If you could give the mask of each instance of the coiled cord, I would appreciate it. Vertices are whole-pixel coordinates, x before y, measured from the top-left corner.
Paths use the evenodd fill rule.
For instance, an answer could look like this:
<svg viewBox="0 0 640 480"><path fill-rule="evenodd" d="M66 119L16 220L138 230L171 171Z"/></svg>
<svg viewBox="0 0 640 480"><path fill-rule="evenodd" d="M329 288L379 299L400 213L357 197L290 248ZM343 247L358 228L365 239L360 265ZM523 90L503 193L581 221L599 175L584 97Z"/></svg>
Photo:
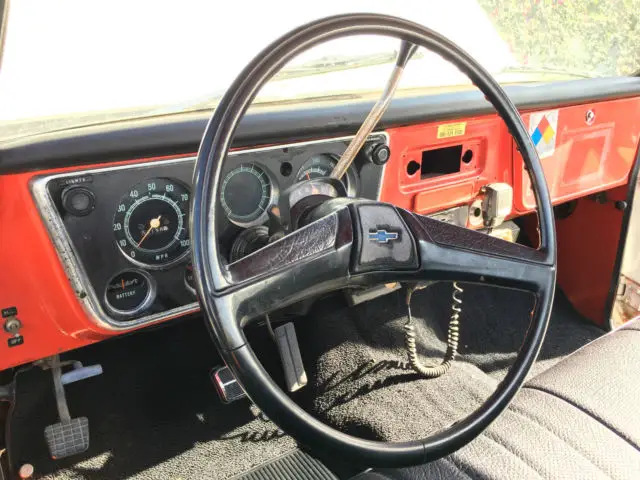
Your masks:
<svg viewBox="0 0 640 480"><path fill-rule="evenodd" d="M453 282L452 305L451 304L452 314L448 325L447 344L447 348L443 360L440 365L434 366L428 366L423 364L418 357L416 346L416 337L415 328L413 324L410 304L413 293L417 290L425 288L427 286L418 284L407 289L406 304L407 304L408 316L407 322L404 327L405 331L405 343L410 364L415 371L426 378L436 378L443 375L448 371L456 357L459 343L459 318L462 311L462 298L463 288L459 286L457 282Z"/></svg>

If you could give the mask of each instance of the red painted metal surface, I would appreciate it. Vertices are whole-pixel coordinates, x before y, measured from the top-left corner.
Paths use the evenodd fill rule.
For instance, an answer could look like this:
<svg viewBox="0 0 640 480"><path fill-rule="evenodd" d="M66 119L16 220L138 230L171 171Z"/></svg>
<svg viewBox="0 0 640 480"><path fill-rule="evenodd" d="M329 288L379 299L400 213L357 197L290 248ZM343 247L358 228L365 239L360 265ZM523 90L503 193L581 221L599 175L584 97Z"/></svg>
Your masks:
<svg viewBox="0 0 640 480"><path fill-rule="evenodd" d="M607 203L598 203L593 197L577 198L575 209L567 218L556 218L558 262L557 283L574 306L582 315L595 323L606 327L608 320L605 310L607 297L614 271L616 254L622 226L623 212L615 207L616 200L626 200L627 186L623 186L606 191ZM533 213L522 217L522 228L534 247L539 245L537 214Z"/></svg>
<svg viewBox="0 0 640 480"><path fill-rule="evenodd" d="M607 298L613 275L616 255L622 224L623 212L615 207L615 200L626 200L627 187L623 186L607 191L608 202L601 204L590 198L579 198L575 211L567 218L556 220L558 251L558 267L557 282L573 305L582 315L596 323L604 326L608 320L605 310Z"/></svg>
<svg viewBox="0 0 640 480"><path fill-rule="evenodd" d="M391 157L385 170L381 199L420 213L431 213L457 205L467 204L481 194L480 190L483 185L495 181L511 183L514 188L514 215L531 212L535 206L528 176L524 168L522 159L515 149L513 141L501 119L497 115L467 119L465 135L441 139L437 138L438 126L449 122L442 122L388 129L391 152ZM561 107L559 112L555 154L542 160L553 203L557 204L592 193L626 184L640 136L640 97L574 106ZM460 172L421 180L419 172L413 175L407 174L407 165L413 160L419 163L422 151L452 145L463 145L463 151L471 147L474 160L468 165L464 165ZM588 126L584 117L588 110L595 112L595 121ZM531 112L522 114L527 126Z"/></svg>
<svg viewBox="0 0 640 480"><path fill-rule="evenodd" d="M391 153L391 157L386 166L380 199L422 214L430 213L454 206L471 202L483 185L493 182L512 182L511 164L511 138L502 120L497 115L465 119L465 135L438 139L438 126L460 121L434 123L423 125L401 127L388 130ZM472 152L471 162L466 163L461 159L459 173L421 179L420 170L412 175L406 170L411 161L421 163L422 151L451 146L462 145L462 155L468 150Z"/></svg>
<svg viewBox="0 0 640 480"><path fill-rule="evenodd" d="M628 99L568 107L559 109L555 152L552 156L542 159L545 175L554 204L560 203L589 194L610 189L625 184L634 160L640 134L640 98ZM520 213L531 211L535 206L535 201L521 155L514 149L514 209ZM589 110L595 114L593 122L589 125L585 119ZM523 114L524 125L529 125L530 114Z"/></svg>
<svg viewBox="0 0 640 480"><path fill-rule="evenodd" d="M437 126L445 122L388 129L392 155L386 168L381 199L420 213L430 213L454 206L467 204L481 195L481 186L492 181L510 182L514 188L513 217L533 212L535 204L523 162L501 120L496 116L467 119L466 134L448 139L437 139ZM542 160L553 203L557 204L607 190L611 198L622 200L640 139L640 97L559 108L556 150L552 155ZM619 239L622 215L610 202L602 206L588 199L581 199L574 215L558 223L558 283L578 310L589 319L602 325L606 299L613 271L616 251ZM475 146L473 167L457 173L421 180L407 174L406 168L411 159L419 162L422 150L454 144ZM538 220L532 215L533 224L528 230L535 235ZM595 113L595 119L588 123L586 115L589 110ZM528 127L529 113L522 114Z"/></svg>

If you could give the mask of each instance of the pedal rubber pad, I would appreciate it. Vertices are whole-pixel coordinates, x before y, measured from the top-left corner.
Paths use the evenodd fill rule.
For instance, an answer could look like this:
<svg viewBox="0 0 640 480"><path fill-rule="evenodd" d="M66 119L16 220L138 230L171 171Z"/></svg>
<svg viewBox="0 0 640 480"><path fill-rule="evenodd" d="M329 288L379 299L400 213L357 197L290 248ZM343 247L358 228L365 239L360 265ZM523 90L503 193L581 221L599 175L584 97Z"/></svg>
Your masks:
<svg viewBox="0 0 640 480"><path fill-rule="evenodd" d="M293 323L290 322L278 327L274 331L276 341L283 366L287 387L290 392L296 391L303 387L307 384L307 375L303 364L295 330Z"/></svg>
<svg viewBox="0 0 640 480"><path fill-rule="evenodd" d="M79 417L66 422L57 423L46 427L44 433L51 457L54 459L60 459L84 452L89 448L89 422L87 417Z"/></svg>

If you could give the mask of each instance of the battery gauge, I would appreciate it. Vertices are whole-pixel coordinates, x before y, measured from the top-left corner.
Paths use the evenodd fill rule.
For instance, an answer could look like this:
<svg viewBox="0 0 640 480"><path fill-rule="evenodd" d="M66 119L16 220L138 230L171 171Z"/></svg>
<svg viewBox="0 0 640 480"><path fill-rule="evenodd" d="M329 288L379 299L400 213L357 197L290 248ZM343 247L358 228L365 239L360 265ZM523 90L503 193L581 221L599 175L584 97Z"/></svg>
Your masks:
<svg viewBox="0 0 640 480"><path fill-rule="evenodd" d="M150 307L155 298L156 292L155 281L147 274L139 270L125 270L112 277L107 284L104 297L105 303L109 311L115 315L131 317L137 315Z"/></svg>

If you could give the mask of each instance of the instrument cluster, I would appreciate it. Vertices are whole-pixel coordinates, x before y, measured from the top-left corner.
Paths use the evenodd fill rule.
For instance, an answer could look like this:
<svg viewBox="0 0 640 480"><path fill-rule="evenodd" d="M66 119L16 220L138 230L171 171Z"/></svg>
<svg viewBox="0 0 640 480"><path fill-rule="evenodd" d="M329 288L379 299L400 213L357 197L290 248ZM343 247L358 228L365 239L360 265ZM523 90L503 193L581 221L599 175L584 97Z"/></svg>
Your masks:
<svg viewBox="0 0 640 480"><path fill-rule="evenodd" d="M33 194L72 283L96 323L104 327L120 330L197 310L193 273L190 263L189 223L191 196L191 178L195 158L176 159L39 177L32 186ZM226 160L217 206L222 211L219 244L228 261L233 262L269 242L269 209L276 204L281 193L299 182L329 176L350 139L344 138L232 152ZM378 199L384 165L366 154L387 143L386 134L373 134L355 162L341 180L348 195ZM308 195L318 194L309 190Z"/></svg>

